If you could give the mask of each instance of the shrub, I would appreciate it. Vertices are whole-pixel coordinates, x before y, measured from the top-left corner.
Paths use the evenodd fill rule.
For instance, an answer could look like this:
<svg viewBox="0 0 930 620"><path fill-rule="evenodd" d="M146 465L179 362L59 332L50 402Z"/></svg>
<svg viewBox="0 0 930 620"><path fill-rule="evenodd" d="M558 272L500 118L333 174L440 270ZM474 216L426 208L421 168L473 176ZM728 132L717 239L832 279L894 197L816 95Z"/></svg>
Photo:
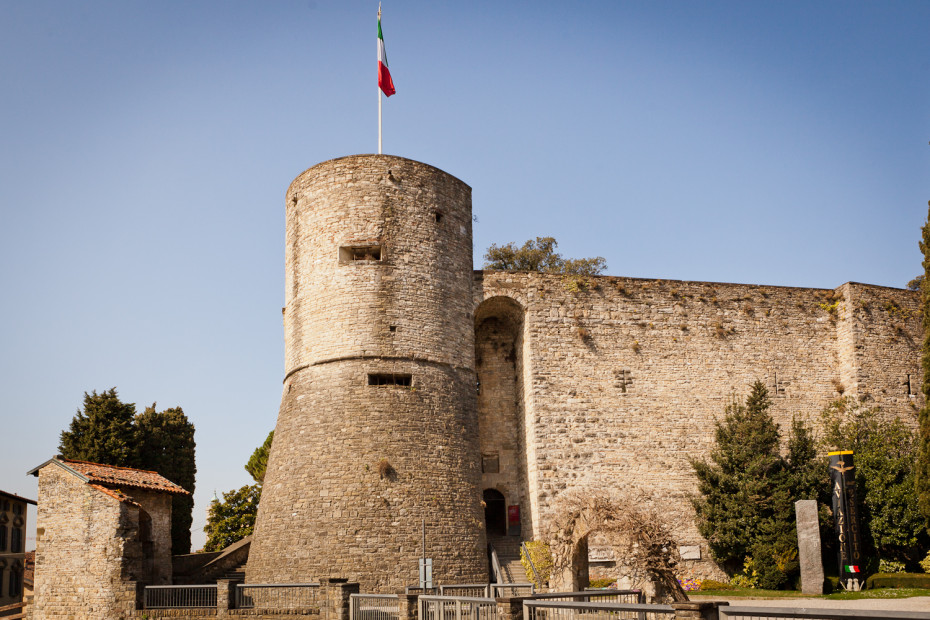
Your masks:
<svg viewBox="0 0 930 620"><path fill-rule="evenodd" d="M524 550L521 546L520 559L528 577L535 585L537 589L545 588L548 583L552 567L552 555L549 546L545 541L529 541L524 543L526 550L530 552L528 559ZM536 573L539 575L539 580L543 583L537 582ZM530 558L533 562L531 567ZM535 572L532 570L535 566Z"/></svg>
<svg viewBox="0 0 930 620"><path fill-rule="evenodd" d="M921 560L919 564L922 569L925 573L930 573L930 553L928 553L926 557L922 560Z"/></svg>
<svg viewBox="0 0 930 620"><path fill-rule="evenodd" d="M731 578L730 585L735 588L748 589L753 589L757 587L759 575L755 568L755 564L752 557L746 557L744 561L743 571Z"/></svg>
<svg viewBox="0 0 930 620"><path fill-rule="evenodd" d="M599 578L590 580L589 585L590 588L607 588L617 580L607 577L604 578Z"/></svg>
<svg viewBox="0 0 930 620"><path fill-rule="evenodd" d="M717 590L728 590L733 589L733 586L728 583L718 581L714 580L706 579L701 581L700 590L704 591Z"/></svg>
<svg viewBox="0 0 930 620"><path fill-rule="evenodd" d="M905 563L891 560L880 559L878 570L879 573L902 573L906 571Z"/></svg>
<svg viewBox="0 0 930 620"><path fill-rule="evenodd" d="M855 399L845 398L832 403L822 414L823 433L822 438L823 448L853 450L855 454L857 492L860 504L860 520L863 542L868 550L874 549L876 553L866 554L914 565L923 555L928 543L926 523L918 509L919 498L915 484L915 464L918 450L917 439L911 429L898 419L882 415L878 409L865 407Z"/></svg>
<svg viewBox="0 0 930 620"><path fill-rule="evenodd" d="M866 582L866 589L887 588L925 588L930 589L930 575L923 573L876 573L868 578Z"/></svg>

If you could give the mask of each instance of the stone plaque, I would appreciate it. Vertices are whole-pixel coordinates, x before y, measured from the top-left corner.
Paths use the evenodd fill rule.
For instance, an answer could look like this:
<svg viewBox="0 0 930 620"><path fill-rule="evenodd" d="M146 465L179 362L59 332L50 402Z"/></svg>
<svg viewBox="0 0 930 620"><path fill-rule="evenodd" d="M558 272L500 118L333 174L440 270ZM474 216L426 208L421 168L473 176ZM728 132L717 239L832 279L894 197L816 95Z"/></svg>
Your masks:
<svg viewBox="0 0 930 620"><path fill-rule="evenodd" d="M821 555L821 544L818 517L817 501L813 500L800 500L795 503L801 577L802 593L807 594L823 594L824 573Z"/></svg>
<svg viewBox="0 0 930 620"><path fill-rule="evenodd" d="M702 558L700 545L684 545L679 547L679 551L681 560L699 560Z"/></svg>

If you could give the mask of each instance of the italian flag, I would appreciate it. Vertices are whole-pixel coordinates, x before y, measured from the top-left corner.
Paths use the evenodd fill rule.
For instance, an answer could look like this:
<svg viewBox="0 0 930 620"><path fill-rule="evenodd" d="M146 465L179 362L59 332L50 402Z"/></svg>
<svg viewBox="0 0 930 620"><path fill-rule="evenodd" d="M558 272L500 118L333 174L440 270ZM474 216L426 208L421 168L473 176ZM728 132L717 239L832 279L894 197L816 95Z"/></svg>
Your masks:
<svg viewBox="0 0 930 620"><path fill-rule="evenodd" d="M378 85L387 98L396 93L390 73L387 60L381 26L380 8L378 18Z"/></svg>
<svg viewBox="0 0 930 620"><path fill-rule="evenodd" d="M849 573L859 573L860 571L858 565L846 565L845 567L845 571Z"/></svg>

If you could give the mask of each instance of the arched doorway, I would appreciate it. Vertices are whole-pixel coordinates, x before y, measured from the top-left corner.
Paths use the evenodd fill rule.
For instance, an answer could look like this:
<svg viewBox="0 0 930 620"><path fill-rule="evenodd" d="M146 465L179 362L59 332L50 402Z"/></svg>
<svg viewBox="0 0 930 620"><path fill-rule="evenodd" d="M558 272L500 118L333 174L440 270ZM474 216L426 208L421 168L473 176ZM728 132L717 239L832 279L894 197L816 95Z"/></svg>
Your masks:
<svg viewBox="0 0 930 620"><path fill-rule="evenodd" d="M475 365L478 384L478 417L482 488L498 491L500 511L487 518L489 536L521 536L524 531L532 538L533 527L526 465L527 451L523 377L524 370L523 349L524 310L516 300L504 296L493 296L481 302L475 310ZM513 512L508 518L508 509ZM507 504L501 504L505 497Z"/></svg>
<svg viewBox="0 0 930 620"><path fill-rule="evenodd" d="M485 505L485 515L486 529L488 537L495 536L505 536L507 527L506 506L504 495L495 489L485 489L483 492L483 498Z"/></svg>

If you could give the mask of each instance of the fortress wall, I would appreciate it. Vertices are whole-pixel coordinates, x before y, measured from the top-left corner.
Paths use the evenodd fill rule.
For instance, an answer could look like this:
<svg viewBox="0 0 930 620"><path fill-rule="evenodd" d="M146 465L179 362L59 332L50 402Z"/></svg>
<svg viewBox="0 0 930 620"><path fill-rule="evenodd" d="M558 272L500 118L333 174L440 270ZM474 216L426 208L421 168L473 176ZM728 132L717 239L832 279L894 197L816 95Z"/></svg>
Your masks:
<svg viewBox="0 0 930 620"><path fill-rule="evenodd" d="M476 303L497 295L511 296L526 308L524 354L528 370L525 393L525 419L534 462L527 465L532 495L539 500L531 519L535 536L541 536L547 511L558 494L575 487L642 488L666 501L662 507L681 544L702 544L703 561L683 562L683 571L694 576L719 576L695 527L689 499L696 485L688 459L706 457L713 446L714 422L734 395L742 399L755 379L765 381L773 400L772 414L784 433L796 414L814 422L825 405L853 387L842 384L854 375L859 394L868 393L891 413L913 421L917 417L906 396L894 396L903 375L919 376L919 321L907 321L894 342L889 341L897 325L883 305L892 301L905 311L915 308L917 294L906 291L853 284L830 290L604 277L593 278L591 290L572 292L570 281L555 275L496 272L476 273ZM871 317L860 304L854 315L845 315L842 306L856 305L860 299L871 309ZM828 309L839 298L835 312Z"/></svg>
<svg viewBox="0 0 930 620"><path fill-rule="evenodd" d="M352 362L317 365L288 378L275 436L318 439L312 446L294 440L277 443L267 471L260 512L261 521L252 543L247 574L250 583L288 583L337 575L363 584L365 592L392 591L417 583L417 558L421 557L421 519L427 519L427 556L434 559L434 577L438 583L480 582L485 576L485 549L476 488L480 470L472 442L478 431L474 411L460 405L474 395L473 374L443 366L410 361L388 362L373 360L360 366ZM367 371L411 373L414 381L411 387L365 385Z"/></svg>
<svg viewBox="0 0 930 620"><path fill-rule="evenodd" d="M374 155L346 157L324 162L307 170L293 182L286 195L286 306L284 310L286 373L310 364L356 356L392 356L425 358L459 367L473 368L473 333L471 317L471 190L465 183L431 166L396 157ZM379 260L350 260L343 249L353 247L378 248Z"/></svg>
<svg viewBox="0 0 930 620"><path fill-rule="evenodd" d="M855 360L855 384L851 386L851 395L856 396L869 406L876 406L888 413L900 417L916 429L916 417L918 409L923 406L922 386L922 370L919 363L920 349L923 333L921 322L919 293L905 290L872 286L856 283L848 283L837 289L844 294L839 310L842 321L854 325L855 345L852 355Z"/></svg>
<svg viewBox="0 0 930 620"><path fill-rule="evenodd" d="M390 592L418 582L417 562L421 555L421 518L427 521L427 556L433 559L436 584L483 581L487 564L481 504L472 307L471 189L464 183L429 165L392 156L362 155L328 161L308 169L293 182L287 193L285 345L285 385L247 567L249 583L292 583L338 576L359 581L365 592Z"/></svg>

